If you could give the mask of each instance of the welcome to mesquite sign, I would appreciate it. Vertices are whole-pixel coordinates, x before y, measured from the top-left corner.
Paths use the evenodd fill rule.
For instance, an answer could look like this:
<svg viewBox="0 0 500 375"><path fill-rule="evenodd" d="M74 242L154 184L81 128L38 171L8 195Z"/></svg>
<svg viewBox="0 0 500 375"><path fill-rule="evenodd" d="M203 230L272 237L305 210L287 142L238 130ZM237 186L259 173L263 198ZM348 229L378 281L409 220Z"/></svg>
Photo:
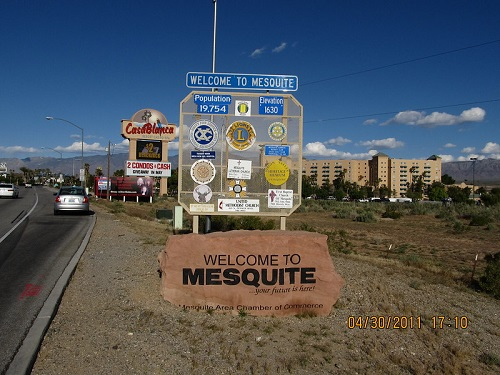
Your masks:
<svg viewBox="0 0 500 375"><path fill-rule="evenodd" d="M311 232L257 231L232 231L223 233L219 232L204 235L194 234L169 237L166 247L159 255L160 268L162 273L161 290L163 297L170 302L188 310L207 310L237 314L242 311L251 315L284 316L308 312L317 316L324 316L328 315L339 296L343 281L335 271L326 243L327 236Z"/></svg>

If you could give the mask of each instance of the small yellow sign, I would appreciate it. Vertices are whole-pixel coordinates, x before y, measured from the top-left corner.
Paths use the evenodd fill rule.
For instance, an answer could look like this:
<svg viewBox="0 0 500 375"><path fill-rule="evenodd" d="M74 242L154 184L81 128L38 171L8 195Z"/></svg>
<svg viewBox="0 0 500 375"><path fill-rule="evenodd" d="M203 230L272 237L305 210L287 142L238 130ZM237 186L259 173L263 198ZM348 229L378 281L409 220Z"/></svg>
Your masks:
<svg viewBox="0 0 500 375"><path fill-rule="evenodd" d="M274 160L266 166L265 171L265 177L268 182L273 185L279 186L285 183L289 179L290 170L286 163L280 160Z"/></svg>

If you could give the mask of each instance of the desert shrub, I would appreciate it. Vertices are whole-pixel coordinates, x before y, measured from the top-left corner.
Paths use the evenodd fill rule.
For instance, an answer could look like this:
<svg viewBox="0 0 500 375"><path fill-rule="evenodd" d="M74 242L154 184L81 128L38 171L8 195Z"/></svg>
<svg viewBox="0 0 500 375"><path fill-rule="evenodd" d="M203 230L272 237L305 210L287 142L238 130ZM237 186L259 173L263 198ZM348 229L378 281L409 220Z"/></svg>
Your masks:
<svg viewBox="0 0 500 375"><path fill-rule="evenodd" d="M435 216L437 218L452 222L456 220L456 212L453 206L442 206Z"/></svg>
<svg viewBox="0 0 500 375"><path fill-rule="evenodd" d="M407 254L403 255L400 257L400 261L404 264L408 266L418 268L422 268L424 264L424 262L422 258L416 254L411 253L413 254Z"/></svg>
<svg viewBox="0 0 500 375"><path fill-rule="evenodd" d="M483 276L480 278L479 283L480 288L485 292L494 296L495 298L500 299L500 251L495 254L488 254L485 258L487 265Z"/></svg>
<svg viewBox="0 0 500 375"><path fill-rule="evenodd" d="M484 363L487 365L493 365L500 366L500 356L494 354L488 353L482 353L479 358L480 362Z"/></svg>
<svg viewBox="0 0 500 375"><path fill-rule="evenodd" d="M348 254L352 253L353 246L348 237L348 233L344 230L334 231L322 232L322 234L326 234L328 236L327 243L330 254L337 252Z"/></svg>
<svg viewBox="0 0 500 375"><path fill-rule="evenodd" d="M389 204L390 205L386 205L386 209L384 213L382 213L382 217L385 218L398 219L402 217L403 216L403 212L400 209L399 205L395 205Z"/></svg>
<svg viewBox="0 0 500 375"><path fill-rule="evenodd" d="M377 221L377 219L373 211L369 210L364 210L357 214L357 215L354 220L355 221L359 222L372 223Z"/></svg>
<svg viewBox="0 0 500 375"><path fill-rule="evenodd" d="M334 208L334 212L331 217L342 219L354 219L357 215L356 208L353 206L349 204L344 204L346 205L339 205Z"/></svg>
<svg viewBox="0 0 500 375"><path fill-rule="evenodd" d="M263 220L262 218L255 216L242 216L238 217L232 216L216 216L212 217L211 224L211 230L212 232L236 230L271 230L275 229L276 225L275 221L271 220ZM207 220L203 218L205 220L199 220L202 221Z"/></svg>
<svg viewBox="0 0 500 375"><path fill-rule="evenodd" d="M291 229L292 230L305 231L312 232L316 232L316 229L308 223L301 222L299 225Z"/></svg>
<svg viewBox="0 0 500 375"><path fill-rule="evenodd" d="M493 222L493 216L492 218L488 211L484 211L479 213L473 214L471 216L469 225L474 226L485 226Z"/></svg>
<svg viewBox="0 0 500 375"><path fill-rule="evenodd" d="M442 203L436 204L438 203L418 203L418 202L410 205L409 212L409 214L414 215L429 215L434 214L434 215L438 214L442 207Z"/></svg>
<svg viewBox="0 0 500 375"><path fill-rule="evenodd" d="M453 232L458 233L462 233L469 229L462 221L455 219L452 224L452 226Z"/></svg>
<svg viewBox="0 0 500 375"><path fill-rule="evenodd" d="M122 213L126 211L124 204L120 201L114 201L111 206L111 212L114 213Z"/></svg>

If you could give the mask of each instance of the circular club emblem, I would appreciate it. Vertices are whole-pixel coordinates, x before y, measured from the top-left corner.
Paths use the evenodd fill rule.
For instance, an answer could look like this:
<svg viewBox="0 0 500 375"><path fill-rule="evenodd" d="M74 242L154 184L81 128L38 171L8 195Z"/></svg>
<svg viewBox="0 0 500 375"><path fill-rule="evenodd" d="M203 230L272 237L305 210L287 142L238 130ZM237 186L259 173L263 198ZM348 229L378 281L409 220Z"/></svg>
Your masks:
<svg viewBox="0 0 500 375"><path fill-rule="evenodd" d="M212 196L212 191L210 187L206 185L199 185L197 186L196 186L193 192L193 196L197 203L205 203L209 202Z"/></svg>
<svg viewBox="0 0 500 375"><path fill-rule="evenodd" d="M284 139L286 135L287 131L287 130L284 124L280 122L274 122L269 126L268 133L271 139L275 140L276 141L280 141Z"/></svg>
<svg viewBox="0 0 500 375"><path fill-rule="evenodd" d="M249 149L254 143L256 139L256 135L254 127L249 123L245 121L236 121L231 124L228 128L226 132L226 140L229 145L234 149L238 151L243 151Z"/></svg>
<svg viewBox="0 0 500 375"><path fill-rule="evenodd" d="M287 165L283 161L279 160L275 160L268 164L265 169L265 178L270 184L278 186L283 184L287 181L289 177L290 171Z"/></svg>
<svg viewBox="0 0 500 375"><path fill-rule="evenodd" d="M190 129L189 136L191 142L193 146L197 149L210 149L214 147L218 140L219 135L216 124L210 121L206 120L200 120L193 123Z"/></svg>
<svg viewBox="0 0 500 375"><path fill-rule="evenodd" d="M216 172L214 165L208 160L200 159L193 164L190 171L192 179L197 183L202 185L210 183L214 179Z"/></svg>

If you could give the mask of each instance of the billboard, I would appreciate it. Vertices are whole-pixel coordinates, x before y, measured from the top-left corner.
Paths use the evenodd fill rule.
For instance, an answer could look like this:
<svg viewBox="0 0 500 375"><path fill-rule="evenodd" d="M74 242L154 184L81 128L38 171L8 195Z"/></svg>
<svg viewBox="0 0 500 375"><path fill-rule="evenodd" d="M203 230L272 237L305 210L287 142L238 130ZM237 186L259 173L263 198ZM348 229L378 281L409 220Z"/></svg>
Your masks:
<svg viewBox="0 0 500 375"><path fill-rule="evenodd" d="M155 184L154 178L150 177L138 177L135 176L131 177L110 177L110 190L109 197L142 197L149 198L153 196ZM102 198L107 198L107 177L95 177L95 196Z"/></svg>

